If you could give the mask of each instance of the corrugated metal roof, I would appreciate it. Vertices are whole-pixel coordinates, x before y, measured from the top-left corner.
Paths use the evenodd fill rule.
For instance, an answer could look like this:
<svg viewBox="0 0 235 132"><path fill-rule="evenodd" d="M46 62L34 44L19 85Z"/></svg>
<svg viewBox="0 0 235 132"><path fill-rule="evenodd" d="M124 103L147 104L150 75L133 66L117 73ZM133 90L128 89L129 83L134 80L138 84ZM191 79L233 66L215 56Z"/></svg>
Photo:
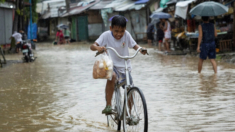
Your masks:
<svg viewBox="0 0 235 132"><path fill-rule="evenodd" d="M45 14L41 16L42 19L46 19L51 17L51 13L50 12L46 12Z"/></svg>
<svg viewBox="0 0 235 132"><path fill-rule="evenodd" d="M144 4L150 1L148 0L139 0L134 3L136 4Z"/></svg>
<svg viewBox="0 0 235 132"><path fill-rule="evenodd" d="M101 1L90 8L88 9L95 10L99 10L103 8L105 8L103 7L111 3L113 1L111 0L104 0L102 1Z"/></svg>
<svg viewBox="0 0 235 132"><path fill-rule="evenodd" d="M58 17L58 8L64 6L66 6L65 0L55 0L51 1L44 1L41 3L37 3L37 7L36 11L39 13L45 14L44 13L48 12L48 4L50 8L50 17Z"/></svg>
<svg viewBox="0 0 235 132"><path fill-rule="evenodd" d="M9 2L3 2L5 3L0 3L0 7L8 8L15 9L15 5L13 3Z"/></svg>
<svg viewBox="0 0 235 132"><path fill-rule="evenodd" d="M128 0L122 3L117 6L115 6L114 10L117 11L123 11L130 10L128 9L135 5L135 1L132 1Z"/></svg>
<svg viewBox="0 0 235 132"><path fill-rule="evenodd" d="M128 0L116 0L111 3L103 7L103 9L106 8L111 8L115 11L124 11L134 9L138 10L146 6L144 5L146 4L136 5L136 1Z"/></svg>
<svg viewBox="0 0 235 132"><path fill-rule="evenodd" d="M103 7L104 8L113 8L121 4L127 0L116 0L111 3Z"/></svg>
<svg viewBox="0 0 235 132"><path fill-rule="evenodd" d="M79 6L69 9L71 10L67 13L66 13L60 17L64 17L74 15L79 14L90 7L98 3L99 2L101 1L99 0L94 0L96 1L88 4L89 5L83 6Z"/></svg>

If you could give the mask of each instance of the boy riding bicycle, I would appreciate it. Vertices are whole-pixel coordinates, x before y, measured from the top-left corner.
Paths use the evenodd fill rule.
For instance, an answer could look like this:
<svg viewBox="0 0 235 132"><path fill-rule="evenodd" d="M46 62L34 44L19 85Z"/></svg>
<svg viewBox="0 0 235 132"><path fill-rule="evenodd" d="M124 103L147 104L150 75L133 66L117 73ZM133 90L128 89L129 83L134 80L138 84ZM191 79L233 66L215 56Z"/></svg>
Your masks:
<svg viewBox="0 0 235 132"><path fill-rule="evenodd" d="M121 56L129 56L129 52L128 48L132 48L136 50L140 47L135 41L132 37L128 31L126 31L126 18L118 15L113 17L111 22L110 31L107 31L101 34L99 38L95 41L96 42L89 47L93 51L103 52L107 49L104 47L111 47L115 49ZM105 93L106 91L106 106L104 110L103 109L102 114L110 114L112 113L111 102L113 93L114 91L116 81L117 82L121 83L121 82L125 81L125 64L124 60L117 57L114 52L111 51L109 55L111 56L114 65L113 70L112 80L107 80ZM129 73L131 70L131 64L129 59L128 61L128 65ZM147 52L146 51L141 52L144 56ZM130 77L130 82L133 83L131 76Z"/></svg>

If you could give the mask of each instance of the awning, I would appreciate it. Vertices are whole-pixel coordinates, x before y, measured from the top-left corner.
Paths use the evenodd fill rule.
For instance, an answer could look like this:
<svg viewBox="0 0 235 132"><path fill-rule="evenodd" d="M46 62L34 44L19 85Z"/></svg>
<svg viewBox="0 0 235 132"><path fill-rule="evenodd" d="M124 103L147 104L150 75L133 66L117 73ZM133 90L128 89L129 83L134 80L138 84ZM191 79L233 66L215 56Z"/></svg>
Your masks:
<svg viewBox="0 0 235 132"><path fill-rule="evenodd" d="M105 8L103 7L111 3L113 1L109 0L103 0L105 1L101 1L90 8L88 9L95 10L99 10L103 8Z"/></svg>
<svg viewBox="0 0 235 132"><path fill-rule="evenodd" d="M170 0L170 1L166 3L166 5L175 4L178 2L183 1L187 1L185 0Z"/></svg>
<svg viewBox="0 0 235 132"><path fill-rule="evenodd" d="M185 7L192 3L193 2L197 1L195 0L186 0L188 1L183 1L177 2L176 6L179 7Z"/></svg>
<svg viewBox="0 0 235 132"><path fill-rule="evenodd" d="M152 13L154 14L155 13L162 12L164 12L162 11L166 8L160 8L162 7L159 8Z"/></svg>
<svg viewBox="0 0 235 132"><path fill-rule="evenodd" d="M8 8L13 9L15 9L15 4L11 3L12 2L7 2L1 3L0 1L0 7Z"/></svg>
<svg viewBox="0 0 235 132"><path fill-rule="evenodd" d="M134 1L130 1L128 0L124 2L114 8L115 11L123 11L130 10L128 9L135 5L135 2Z"/></svg>
<svg viewBox="0 0 235 132"><path fill-rule="evenodd" d="M188 6L190 4L193 2L197 1L195 0L189 0L185 1L177 2L175 12L175 17L178 16L184 19L186 19L187 16Z"/></svg>
<svg viewBox="0 0 235 132"><path fill-rule="evenodd" d="M47 19L51 17L51 13L49 12L47 12L41 16L41 19Z"/></svg>
<svg viewBox="0 0 235 132"><path fill-rule="evenodd" d="M104 8L113 8L125 2L127 0L116 0L111 3L103 7Z"/></svg>
<svg viewBox="0 0 235 132"><path fill-rule="evenodd" d="M94 0L96 1L88 4L89 5L83 6L76 6L78 7L71 8L69 12L62 15L61 17L64 17L74 15L79 14L85 10L100 2L100 0Z"/></svg>
<svg viewBox="0 0 235 132"><path fill-rule="evenodd" d="M144 4L148 2L150 0L139 0L134 3L136 4Z"/></svg>
<svg viewBox="0 0 235 132"><path fill-rule="evenodd" d="M178 2L178 0L171 0L165 4L168 5L173 4Z"/></svg>
<svg viewBox="0 0 235 132"><path fill-rule="evenodd" d="M166 3L170 0L161 0L160 3L160 7L165 8L167 7Z"/></svg>
<svg viewBox="0 0 235 132"><path fill-rule="evenodd" d="M110 8L114 10L115 11L123 11L135 9L135 10L139 10L144 7L145 7L145 4L136 4L136 1L128 0L116 0L109 4L104 7L103 8L103 9L107 9Z"/></svg>

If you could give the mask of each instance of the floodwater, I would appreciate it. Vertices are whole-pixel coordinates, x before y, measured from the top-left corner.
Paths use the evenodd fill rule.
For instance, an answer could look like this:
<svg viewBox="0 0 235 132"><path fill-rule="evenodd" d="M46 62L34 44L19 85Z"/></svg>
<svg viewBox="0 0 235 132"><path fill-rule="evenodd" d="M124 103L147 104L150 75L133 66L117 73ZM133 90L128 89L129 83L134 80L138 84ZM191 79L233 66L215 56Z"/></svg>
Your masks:
<svg viewBox="0 0 235 132"><path fill-rule="evenodd" d="M0 69L0 132L7 132L80 132L114 132L115 129L107 127L106 118L101 112L105 105L105 99L104 88L107 81L100 79L96 80L92 78L92 70L95 59L95 52L89 51L89 44L76 43L71 45L64 45L38 44L35 54L38 57L36 61L32 63L14 63ZM169 56L156 53L153 48L148 48L150 56L138 54L132 61L133 70L132 75L135 85L142 89L147 102L149 121L149 132L178 132L199 131L210 132L235 131L235 66L227 63L218 62L218 74L214 75L210 61L205 61L201 75L197 73L197 58L189 56ZM6 55L7 60L17 60L20 62L21 54L17 55ZM131 54L134 54L134 50L130 50Z"/></svg>

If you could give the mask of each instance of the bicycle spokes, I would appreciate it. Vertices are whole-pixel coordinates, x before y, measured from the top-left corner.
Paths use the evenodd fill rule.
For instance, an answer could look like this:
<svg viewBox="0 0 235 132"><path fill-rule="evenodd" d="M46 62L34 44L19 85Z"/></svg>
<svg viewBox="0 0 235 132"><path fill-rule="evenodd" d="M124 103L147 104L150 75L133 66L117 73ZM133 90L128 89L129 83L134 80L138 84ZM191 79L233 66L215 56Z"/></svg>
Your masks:
<svg viewBox="0 0 235 132"><path fill-rule="evenodd" d="M123 115L124 119L123 120L124 132L129 132L127 131L136 132L146 132L147 130L147 108L145 100L143 95L138 88L136 88L130 90L127 96L127 105L124 106L129 107L124 109L124 114L126 115ZM127 114L129 113L130 115Z"/></svg>

